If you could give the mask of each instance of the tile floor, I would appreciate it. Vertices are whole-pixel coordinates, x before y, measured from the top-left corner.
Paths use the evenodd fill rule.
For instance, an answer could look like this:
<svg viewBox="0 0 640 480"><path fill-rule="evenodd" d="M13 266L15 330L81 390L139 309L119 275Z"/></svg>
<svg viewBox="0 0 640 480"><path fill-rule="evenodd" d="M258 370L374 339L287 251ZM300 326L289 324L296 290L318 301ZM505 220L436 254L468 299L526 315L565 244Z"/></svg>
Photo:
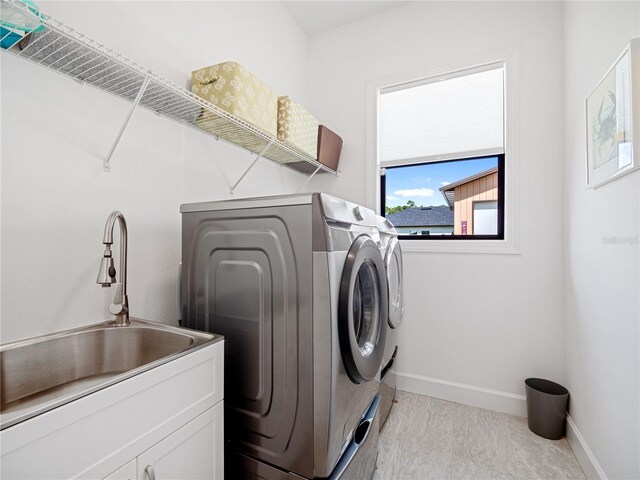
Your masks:
<svg viewBox="0 0 640 480"><path fill-rule="evenodd" d="M430 479L453 480L493 480L506 479L529 480L545 479L562 480L586 479L566 440L547 440L532 433L528 428L525 418L508 415L424 396L398 391L396 403L379 439L379 457L373 480L425 480Z"/></svg>

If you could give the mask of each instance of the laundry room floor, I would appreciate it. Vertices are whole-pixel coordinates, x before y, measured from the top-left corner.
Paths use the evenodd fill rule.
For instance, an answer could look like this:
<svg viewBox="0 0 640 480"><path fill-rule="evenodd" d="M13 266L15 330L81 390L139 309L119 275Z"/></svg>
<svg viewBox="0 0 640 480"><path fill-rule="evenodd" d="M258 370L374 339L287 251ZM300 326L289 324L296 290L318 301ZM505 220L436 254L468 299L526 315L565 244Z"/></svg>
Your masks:
<svg viewBox="0 0 640 480"><path fill-rule="evenodd" d="M550 440L537 436L529 430L525 418L500 413L419 395L398 391L392 412L380 436L378 461L373 480L424 480L428 479L479 480L515 479L520 480L548 479L559 480L587 480L566 440Z"/></svg>

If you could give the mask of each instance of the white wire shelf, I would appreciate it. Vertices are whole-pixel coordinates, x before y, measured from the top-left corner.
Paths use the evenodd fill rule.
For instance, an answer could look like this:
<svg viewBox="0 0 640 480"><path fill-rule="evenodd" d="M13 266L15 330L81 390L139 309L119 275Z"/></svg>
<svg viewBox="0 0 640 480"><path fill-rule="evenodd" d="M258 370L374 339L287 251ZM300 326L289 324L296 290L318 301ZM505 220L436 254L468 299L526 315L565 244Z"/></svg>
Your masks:
<svg viewBox="0 0 640 480"><path fill-rule="evenodd" d="M304 153L278 140L239 118L223 110L159 75L60 22L35 10L20 0L1 0L2 50L132 103L133 107L105 161L105 171L109 169L110 158L136 106L141 106L157 114L194 128L200 132L242 147L258 155L252 165L260 158L264 157L301 172L314 175L319 172L334 174L338 173ZM21 41L7 47L6 42L10 34L17 31L25 36ZM232 189L233 190L248 171L248 169Z"/></svg>

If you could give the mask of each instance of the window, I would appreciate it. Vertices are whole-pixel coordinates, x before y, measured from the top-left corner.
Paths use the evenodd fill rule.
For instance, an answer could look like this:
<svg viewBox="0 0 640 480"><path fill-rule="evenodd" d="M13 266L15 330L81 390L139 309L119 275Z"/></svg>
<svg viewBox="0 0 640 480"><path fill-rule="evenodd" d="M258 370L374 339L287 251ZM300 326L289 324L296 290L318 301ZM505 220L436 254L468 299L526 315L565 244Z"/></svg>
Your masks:
<svg viewBox="0 0 640 480"><path fill-rule="evenodd" d="M504 173L505 169L504 128L504 64L500 63L381 88L378 91L378 158L380 169L380 189L381 211L396 227L403 239L504 239Z"/></svg>

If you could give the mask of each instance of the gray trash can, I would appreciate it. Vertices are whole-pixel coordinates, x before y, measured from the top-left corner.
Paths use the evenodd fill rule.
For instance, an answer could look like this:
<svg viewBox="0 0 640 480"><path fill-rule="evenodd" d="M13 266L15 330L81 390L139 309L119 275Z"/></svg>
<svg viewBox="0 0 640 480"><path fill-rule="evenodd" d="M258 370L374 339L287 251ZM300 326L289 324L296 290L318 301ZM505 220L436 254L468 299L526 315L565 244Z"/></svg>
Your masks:
<svg viewBox="0 0 640 480"><path fill-rule="evenodd" d="M548 380L537 378L529 378L525 380L528 424L530 430L540 436L550 439L556 440L564 437L566 410L569 394L568 390L564 387L554 382Z"/></svg>

